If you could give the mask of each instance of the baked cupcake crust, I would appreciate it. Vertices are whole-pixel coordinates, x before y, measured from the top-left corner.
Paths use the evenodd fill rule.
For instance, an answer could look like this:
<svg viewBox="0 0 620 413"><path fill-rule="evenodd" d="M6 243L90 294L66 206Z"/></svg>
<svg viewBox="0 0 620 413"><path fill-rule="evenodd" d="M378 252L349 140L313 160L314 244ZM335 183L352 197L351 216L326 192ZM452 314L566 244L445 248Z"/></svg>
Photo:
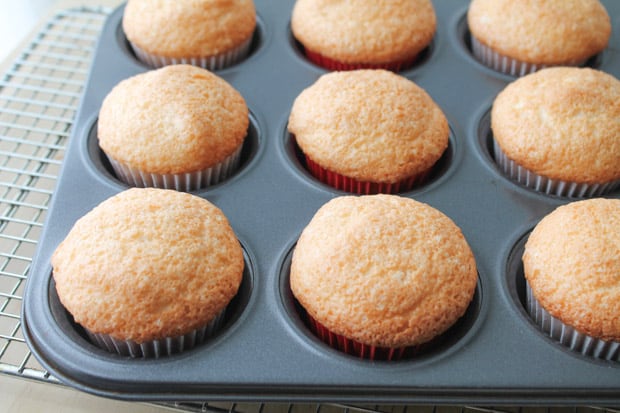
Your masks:
<svg viewBox="0 0 620 413"><path fill-rule="evenodd" d="M409 60L426 48L433 38L436 27L436 18L432 3L428 0L347 0L335 2L330 0L297 0L292 13L291 27L294 37L310 50L343 63L363 63L378 64Z"/></svg>
<svg viewBox="0 0 620 413"><path fill-rule="evenodd" d="M98 120L98 138L101 149L109 156L132 167L149 173L170 174L193 172L209 168L223 161L238 149L246 137L249 124L248 108L242 96L223 79L204 69L188 65L174 65L136 75L117 84L103 101Z"/></svg>
<svg viewBox="0 0 620 413"><path fill-rule="evenodd" d="M525 1L503 0L472 0L469 7L467 18L470 31L476 39L500 54L522 61L536 64L557 65L581 62L598 53L606 48L611 34L611 24L609 15L603 5L597 0L537 0Z"/></svg>
<svg viewBox="0 0 620 413"><path fill-rule="evenodd" d="M605 341L620 341L620 241L620 200L598 198L572 203L559 207L541 220L529 236L523 257L524 272L533 293L544 309L557 319L581 332Z"/></svg>
<svg viewBox="0 0 620 413"><path fill-rule="evenodd" d="M94 333L107 334L119 340L132 340L138 343L182 335L205 325L221 312L235 295L240 285L244 266L242 249L224 214L209 202L196 196L171 190L132 188L108 199L78 220L52 256L53 275L60 301L73 316L75 321Z"/></svg>
<svg viewBox="0 0 620 413"><path fill-rule="evenodd" d="M491 114L491 126L494 138L506 156L522 166L538 174L554 179L583 183L604 183L620 179L620 88L620 81L606 73L588 68L548 68L521 78L508 85L495 99Z"/></svg>
<svg viewBox="0 0 620 413"><path fill-rule="evenodd" d="M428 170L437 162L448 146L449 130L447 119L442 111L427 93L408 79L385 70L358 70L345 72L335 72L323 75L314 84L303 91L296 99L291 110L288 127L303 152L322 167L345 176L362 181L394 183Z"/></svg>
<svg viewBox="0 0 620 413"><path fill-rule="evenodd" d="M335 333L368 345L387 347L404 347L426 342L447 330L466 310L473 296L477 280L477 272L474 257L460 229L447 217L436 209L413 200L392 195L373 195L360 197L348 196L336 198L321 207L301 234L292 257L290 283L293 294L313 318Z"/></svg>
<svg viewBox="0 0 620 413"><path fill-rule="evenodd" d="M125 34L129 41L135 44L148 53L173 58L213 56L233 49L241 45L252 36L256 26L256 14L253 0L129 0L125 8L122 23Z"/></svg>

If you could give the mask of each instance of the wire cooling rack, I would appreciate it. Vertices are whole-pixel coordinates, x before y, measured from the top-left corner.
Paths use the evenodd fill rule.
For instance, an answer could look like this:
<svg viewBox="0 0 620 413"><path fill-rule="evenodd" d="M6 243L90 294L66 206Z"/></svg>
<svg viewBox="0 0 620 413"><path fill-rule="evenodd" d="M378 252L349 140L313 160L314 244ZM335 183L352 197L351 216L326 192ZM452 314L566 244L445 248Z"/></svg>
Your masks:
<svg viewBox="0 0 620 413"><path fill-rule="evenodd" d="M109 10L102 9L64 11L54 16L19 54L0 81L0 372L27 378L56 382L36 361L28 349L21 332L20 310L25 282L62 161L64 151L87 77L96 40Z"/></svg>
<svg viewBox="0 0 620 413"><path fill-rule="evenodd" d="M100 31L110 10L106 8L83 8L63 11L56 13L22 51L0 80L0 373L27 379L57 384L61 383L43 369L30 352L22 336L20 313L25 282L61 165L65 148L87 78L94 51ZM398 413L417 412L440 413L506 412L529 413L595 413L599 412L620 413L620 410L589 407L560 408L514 407L493 408L454 406L359 406L333 404L195 403L171 403L163 403L167 407L185 411L224 413L345 413L350 412L373 413Z"/></svg>

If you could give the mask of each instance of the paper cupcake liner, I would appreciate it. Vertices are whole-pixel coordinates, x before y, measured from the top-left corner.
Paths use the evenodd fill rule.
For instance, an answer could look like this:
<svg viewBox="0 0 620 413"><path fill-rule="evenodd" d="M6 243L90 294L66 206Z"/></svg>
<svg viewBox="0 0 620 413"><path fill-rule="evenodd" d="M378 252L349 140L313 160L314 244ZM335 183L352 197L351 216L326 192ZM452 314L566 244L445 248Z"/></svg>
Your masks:
<svg viewBox="0 0 620 413"><path fill-rule="evenodd" d="M188 64L201 67L210 71L220 70L233 65L244 59L249 53L252 41L252 35L246 41L236 48L229 51L211 56L199 57L193 57L173 58L149 53L144 50L133 43L129 42L132 49L139 60L154 68L160 68L168 65L181 64Z"/></svg>
<svg viewBox="0 0 620 413"><path fill-rule="evenodd" d="M620 342L606 341L578 332L572 327L565 324L551 315L543 308L535 297L528 283L526 281L527 309L529 314L543 332L570 349L580 354L606 360L615 361L620 361Z"/></svg>
<svg viewBox="0 0 620 413"><path fill-rule="evenodd" d="M408 191L426 182L431 172L432 168L426 171L396 183L380 183L357 180L328 170L322 167L306 156L306 164L309 171L316 179L336 189L360 195L383 194L395 194Z"/></svg>
<svg viewBox="0 0 620 413"><path fill-rule="evenodd" d="M521 77L553 65L535 64L518 60L498 53L480 42L473 35L470 37L473 55L483 64L499 72L513 76ZM560 66L582 66L588 61L586 60L567 62Z"/></svg>
<svg viewBox="0 0 620 413"><path fill-rule="evenodd" d="M620 180L613 181L599 184L579 183L554 179L539 175L519 165L514 161L506 156L495 140L493 142L495 161L505 175L517 182L527 187L546 194L572 198L584 198L601 196L614 190L620 186Z"/></svg>
<svg viewBox="0 0 620 413"><path fill-rule="evenodd" d="M314 334L325 343L331 347L344 353L363 359L372 360L395 361L410 357L418 351L416 346L393 348L385 347L381 347L364 344L334 333L312 317L306 314L309 327Z"/></svg>
<svg viewBox="0 0 620 413"><path fill-rule="evenodd" d="M218 165L201 171L187 173L171 174L165 174L147 173L116 160L108 156L108 158L118 178L129 185L136 187L151 187L167 189L174 189L180 191L188 192L220 183L237 170L240 162L240 157L243 144L235 152Z"/></svg>
<svg viewBox="0 0 620 413"><path fill-rule="evenodd" d="M160 358L191 349L201 344L207 339L212 336L222 328L225 317L225 309L204 327L192 331L184 335L175 337L171 337L138 343L132 340L122 340L116 339L106 334L93 333L85 329L88 336L93 343L104 350L124 356L135 358Z"/></svg>
<svg viewBox="0 0 620 413"><path fill-rule="evenodd" d="M334 71L345 71L363 69L383 69L395 72L401 71L410 68L417 61L419 54L413 57L404 61L385 63L346 63L337 61L320 54L312 51L306 48L304 51L305 56L313 63L326 69Z"/></svg>

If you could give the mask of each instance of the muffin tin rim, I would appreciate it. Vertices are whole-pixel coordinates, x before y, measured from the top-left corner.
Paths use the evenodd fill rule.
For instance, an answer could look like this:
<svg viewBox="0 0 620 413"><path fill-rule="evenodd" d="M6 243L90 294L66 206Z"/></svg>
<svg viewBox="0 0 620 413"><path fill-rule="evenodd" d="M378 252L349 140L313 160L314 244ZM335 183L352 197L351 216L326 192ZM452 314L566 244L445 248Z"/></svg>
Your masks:
<svg viewBox="0 0 620 413"><path fill-rule="evenodd" d="M503 401L510 400L516 400L516 398L530 400L543 400L549 403L557 403L559 400L548 395L544 395L540 390L533 389L531 385L526 387L517 387L511 391L510 395L507 396L501 389L495 389L495 387L485 388L481 389L468 387L464 392L463 389L455 389L451 392L445 393L452 396L452 400L467 400L471 401L472 399L481 400L488 400L495 397L499 395L503 395ZM324 388L319 390L316 394L310 394L306 392L304 396L300 396L300 393L296 393L293 389L290 397L295 398L316 399L317 395L326 396L326 399L332 399L330 400L346 398L350 400L363 398L364 393L363 390L351 395L353 393L346 393L343 397L342 392L338 393L329 393ZM393 400L397 399L402 400L420 400L421 395L417 388L413 388L408 392L406 397L403 393L398 393L398 389L389 389L394 391L392 392L382 393L377 396L380 397L386 398ZM601 399L596 399L591 402L595 403L602 403L602 399L609 400L617 401L617 386L611 390L608 386L603 387L597 387L592 394L601 395ZM151 391L137 388L134 386L132 389L132 393L128 395L126 394L122 397L145 400L146 399L152 400L162 396ZM175 394L184 399L200 397L204 396L204 392L212 391L208 394L212 395L213 392L212 387L209 387L207 382L207 388L197 388L194 390L201 394L197 396L195 392L179 392L179 388L175 388ZM574 389L558 388L557 390L555 387L552 389L545 388L546 391L565 390L563 391L570 390L571 392L569 396L570 399L580 402L584 400L592 400L592 396L583 392L577 391L573 392ZM488 272L490 276L494 275L495 270L495 264L491 265L486 258L482 258L487 260L486 264L481 268L486 268L486 272ZM553 201L539 199L539 200L543 207L556 203L557 202ZM487 281L491 281L488 284L492 290L495 290L497 282L492 277ZM463 131L462 125L468 125L471 120L468 117L467 121L460 121L455 126L459 126L461 131ZM274 135L272 130L276 127L269 124L269 130L265 130L268 135L269 141L273 134ZM415 77L424 77L427 75L426 71L420 71L415 74ZM470 136L469 131L470 131L469 127L464 131L468 133L460 133L469 140ZM224 193L220 192L216 194L206 194L207 199L212 195L217 198ZM435 199L428 193L423 193L423 198L430 199ZM436 400L442 394L441 390L433 393ZM478 155L476 150L470 152L471 148L467 148L468 155L471 153L476 154L475 159ZM264 52L264 56L268 55L267 51L272 45L266 45ZM266 276L265 280L269 281L273 270L269 270L271 274L265 274ZM258 397L256 393L251 393L252 389L250 388L246 388L247 391L254 395L253 397ZM348 388L341 390L343 391L354 392L355 389ZM567 402L566 395L565 393L561 402ZM446 47L439 50L443 53L447 51L443 49L452 49L450 48ZM215 398L219 397L226 400L226 396L218 396L216 393ZM264 396L277 399L271 392L269 396ZM318 70L307 70L313 73L318 73ZM262 118L265 114L261 111L259 114ZM524 196L524 198L531 200L531 196ZM120 397L118 393L114 393L116 397ZM325 193L319 197L325 198ZM283 387L282 391L287 391L287 389ZM239 393L237 393L232 397L237 397ZM592 390L591 387L586 386L586 388ZM493 317L488 317L487 322ZM438 56L434 56L439 62ZM405 73L405 77L411 77ZM463 165L470 168L470 165ZM523 195L525 194L519 193L517 195ZM479 249L474 246L474 250ZM105 389L101 392L105 394ZM431 400L427 395L427 400ZM484 176L480 179L486 179ZM260 246L254 245L254 247L260 247ZM277 44L275 40L273 44ZM272 145L270 141L268 145ZM562 202L566 202L566 200L562 200ZM485 332L483 328L481 332ZM231 398L229 394L227 398ZM473 340L472 341L472 345L474 345ZM454 188L451 185L450 188ZM477 343L480 340L476 340ZM85 390L89 390L87 387ZM108 396L111 393L107 393Z"/></svg>

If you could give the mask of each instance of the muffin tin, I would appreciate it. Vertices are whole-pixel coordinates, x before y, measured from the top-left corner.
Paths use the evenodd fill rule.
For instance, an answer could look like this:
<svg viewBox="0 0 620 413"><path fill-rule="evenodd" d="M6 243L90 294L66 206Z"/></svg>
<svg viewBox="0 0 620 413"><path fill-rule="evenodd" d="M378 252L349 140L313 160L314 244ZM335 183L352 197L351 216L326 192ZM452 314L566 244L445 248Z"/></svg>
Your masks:
<svg viewBox="0 0 620 413"><path fill-rule="evenodd" d="M383 403L578 404L620 405L620 364L579 356L542 334L526 314L521 256L528 233L546 213L572 200L537 193L505 178L493 161L488 112L496 94L515 78L494 72L476 61L471 55L466 22L467 1L435 1L438 24L436 36L420 61L402 74L424 88L445 112L451 127L450 146L428 184L402 195L430 204L452 218L464 233L476 257L479 274L477 293L465 316L447 333L441 343L407 360L388 362L361 360L329 348L310 332L289 289L290 256L299 235L321 204L344 193L327 187L310 177L287 130L287 120L294 98L326 71L306 61L290 32L291 0L256 0L258 24L250 56L238 65L216 72L244 95L251 112L251 124L239 171L220 185L193 192L219 206L228 217L244 248L246 265L243 283L223 330L205 344L180 354L156 359L133 359L111 354L92 345L59 302L51 275L50 256L78 218L107 198L127 188L117 180L96 142L96 120L102 100L114 85L125 78L150 69L132 56L121 29L123 6L110 15L103 31L44 230L29 274L22 315L24 335L33 353L46 369L66 384L98 395L140 401L172 400L299 401ZM614 30L609 48L588 63L620 78L620 2L605 0ZM620 198L619 189L606 196Z"/></svg>

